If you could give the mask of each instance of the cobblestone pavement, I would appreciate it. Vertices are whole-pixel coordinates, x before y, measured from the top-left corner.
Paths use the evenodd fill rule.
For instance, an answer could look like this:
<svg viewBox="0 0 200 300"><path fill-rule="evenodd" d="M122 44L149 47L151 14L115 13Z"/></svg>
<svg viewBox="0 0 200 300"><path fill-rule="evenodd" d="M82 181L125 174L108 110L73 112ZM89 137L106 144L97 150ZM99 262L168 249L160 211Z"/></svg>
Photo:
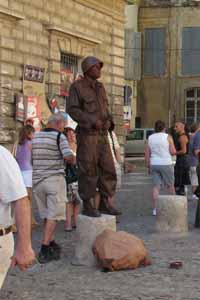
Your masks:
<svg viewBox="0 0 200 300"><path fill-rule="evenodd" d="M188 200L190 232L186 235L179 235L159 234L155 232L155 217L151 216L150 195L150 189L151 185L150 178L142 171L124 175L124 183L122 188L118 195L118 202L123 211L118 228L135 234L143 239L148 250L152 261L152 265L145 268L141 268L134 270L109 273L105 273L98 269L92 268L72 266L70 262L73 257L73 251L76 239L75 232L67 233L63 231L63 223L59 224L59 230L58 238L63 248L62 260L56 262L52 262L40 268L24 273L16 269L9 272L0 296L0 300L34 300L38 299L43 300L112 300L180 300L195 300L200 299L199 271L200 269L200 234L199 230L193 228L195 210L197 202ZM41 226L33 234L34 248L38 251L41 234ZM178 270L173 269L169 269L169 262L180 259L183 263L183 268Z"/></svg>

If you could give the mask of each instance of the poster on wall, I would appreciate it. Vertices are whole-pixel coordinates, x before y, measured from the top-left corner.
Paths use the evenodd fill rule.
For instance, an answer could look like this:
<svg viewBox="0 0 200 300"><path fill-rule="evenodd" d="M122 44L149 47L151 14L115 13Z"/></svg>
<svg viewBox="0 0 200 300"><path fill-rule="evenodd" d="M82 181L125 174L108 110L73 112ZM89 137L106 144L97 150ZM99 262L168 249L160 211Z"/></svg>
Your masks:
<svg viewBox="0 0 200 300"><path fill-rule="evenodd" d="M23 92L25 96L30 97L39 97L40 101L41 115L41 121L44 126L47 122L48 118L51 114L48 104L46 100L45 89L45 68L38 66L28 65L24 65L23 84Z"/></svg>
<svg viewBox="0 0 200 300"><path fill-rule="evenodd" d="M27 98L22 94L17 94L15 97L16 105L15 118L17 121L24 122L24 121L26 117L26 110Z"/></svg>
<svg viewBox="0 0 200 300"><path fill-rule="evenodd" d="M45 69L40 67L29 65L25 65L24 68L24 80L37 82L39 83L43 83L44 81Z"/></svg>
<svg viewBox="0 0 200 300"><path fill-rule="evenodd" d="M49 101L49 105L51 109L52 112L54 113L61 112L65 112L65 98L58 95L54 95L47 101Z"/></svg>
<svg viewBox="0 0 200 300"><path fill-rule="evenodd" d="M39 130L40 130L41 112L41 101L40 97L36 96L28 96L27 99L26 120L27 119L32 119L33 121L33 126L37 132L38 129Z"/></svg>
<svg viewBox="0 0 200 300"><path fill-rule="evenodd" d="M60 92L60 96L66 97L69 96L69 91L70 87L74 80L74 74L72 70L67 69L63 69L59 72L61 72L61 79Z"/></svg>

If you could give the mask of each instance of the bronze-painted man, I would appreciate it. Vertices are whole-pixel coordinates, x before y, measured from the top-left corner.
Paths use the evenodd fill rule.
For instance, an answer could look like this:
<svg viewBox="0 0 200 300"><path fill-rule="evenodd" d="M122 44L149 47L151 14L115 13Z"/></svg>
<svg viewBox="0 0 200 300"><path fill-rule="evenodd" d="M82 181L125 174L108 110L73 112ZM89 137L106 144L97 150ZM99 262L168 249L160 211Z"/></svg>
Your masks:
<svg viewBox="0 0 200 300"><path fill-rule="evenodd" d="M83 201L83 214L93 217L100 217L100 212L96 210L93 201L97 188L98 188L103 198L114 195L116 187L116 174L113 160L107 134L112 122L112 118L108 108L108 102L104 86L97 80L101 75L101 70L103 66L103 62L93 56L89 56L84 59L82 63L82 70L84 75L83 79L74 82L71 86L67 106L69 115L78 123L76 132L77 134L77 158L79 185L79 194ZM115 209L107 206L108 213L115 214Z"/></svg>

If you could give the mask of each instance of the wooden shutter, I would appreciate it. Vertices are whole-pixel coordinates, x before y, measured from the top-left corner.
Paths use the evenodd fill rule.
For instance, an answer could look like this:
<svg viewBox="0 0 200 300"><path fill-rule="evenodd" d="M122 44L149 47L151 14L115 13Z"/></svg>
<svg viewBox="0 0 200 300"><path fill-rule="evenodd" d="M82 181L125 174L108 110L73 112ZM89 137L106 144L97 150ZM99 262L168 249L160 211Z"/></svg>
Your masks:
<svg viewBox="0 0 200 300"><path fill-rule="evenodd" d="M128 80L140 80L141 78L141 33L139 32L135 32L131 29L126 29L125 32L125 79Z"/></svg>
<svg viewBox="0 0 200 300"><path fill-rule="evenodd" d="M182 74L185 75L200 75L200 27L184 27L182 33Z"/></svg>
<svg viewBox="0 0 200 300"><path fill-rule="evenodd" d="M166 43L165 38L166 40L166 35L165 28L153 28L149 29L146 29L145 32L144 54L144 74L147 75L157 75L157 76L166 74L165 73L165 63Z"/></svg>

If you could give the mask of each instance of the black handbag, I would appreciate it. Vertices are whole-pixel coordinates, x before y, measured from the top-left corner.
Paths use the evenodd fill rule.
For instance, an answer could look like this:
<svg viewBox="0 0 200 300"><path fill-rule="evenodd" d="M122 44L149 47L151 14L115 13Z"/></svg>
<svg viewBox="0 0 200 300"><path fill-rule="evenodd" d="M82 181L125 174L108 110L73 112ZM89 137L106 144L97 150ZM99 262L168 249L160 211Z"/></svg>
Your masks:
<svg viewBox="0 0 200 300"><path fill-rule="evenodd" d="M65 170L65 175L66 183L69 184L73 183L78 181L78 177L77 166L75 165L67 164Z"/></svg>

